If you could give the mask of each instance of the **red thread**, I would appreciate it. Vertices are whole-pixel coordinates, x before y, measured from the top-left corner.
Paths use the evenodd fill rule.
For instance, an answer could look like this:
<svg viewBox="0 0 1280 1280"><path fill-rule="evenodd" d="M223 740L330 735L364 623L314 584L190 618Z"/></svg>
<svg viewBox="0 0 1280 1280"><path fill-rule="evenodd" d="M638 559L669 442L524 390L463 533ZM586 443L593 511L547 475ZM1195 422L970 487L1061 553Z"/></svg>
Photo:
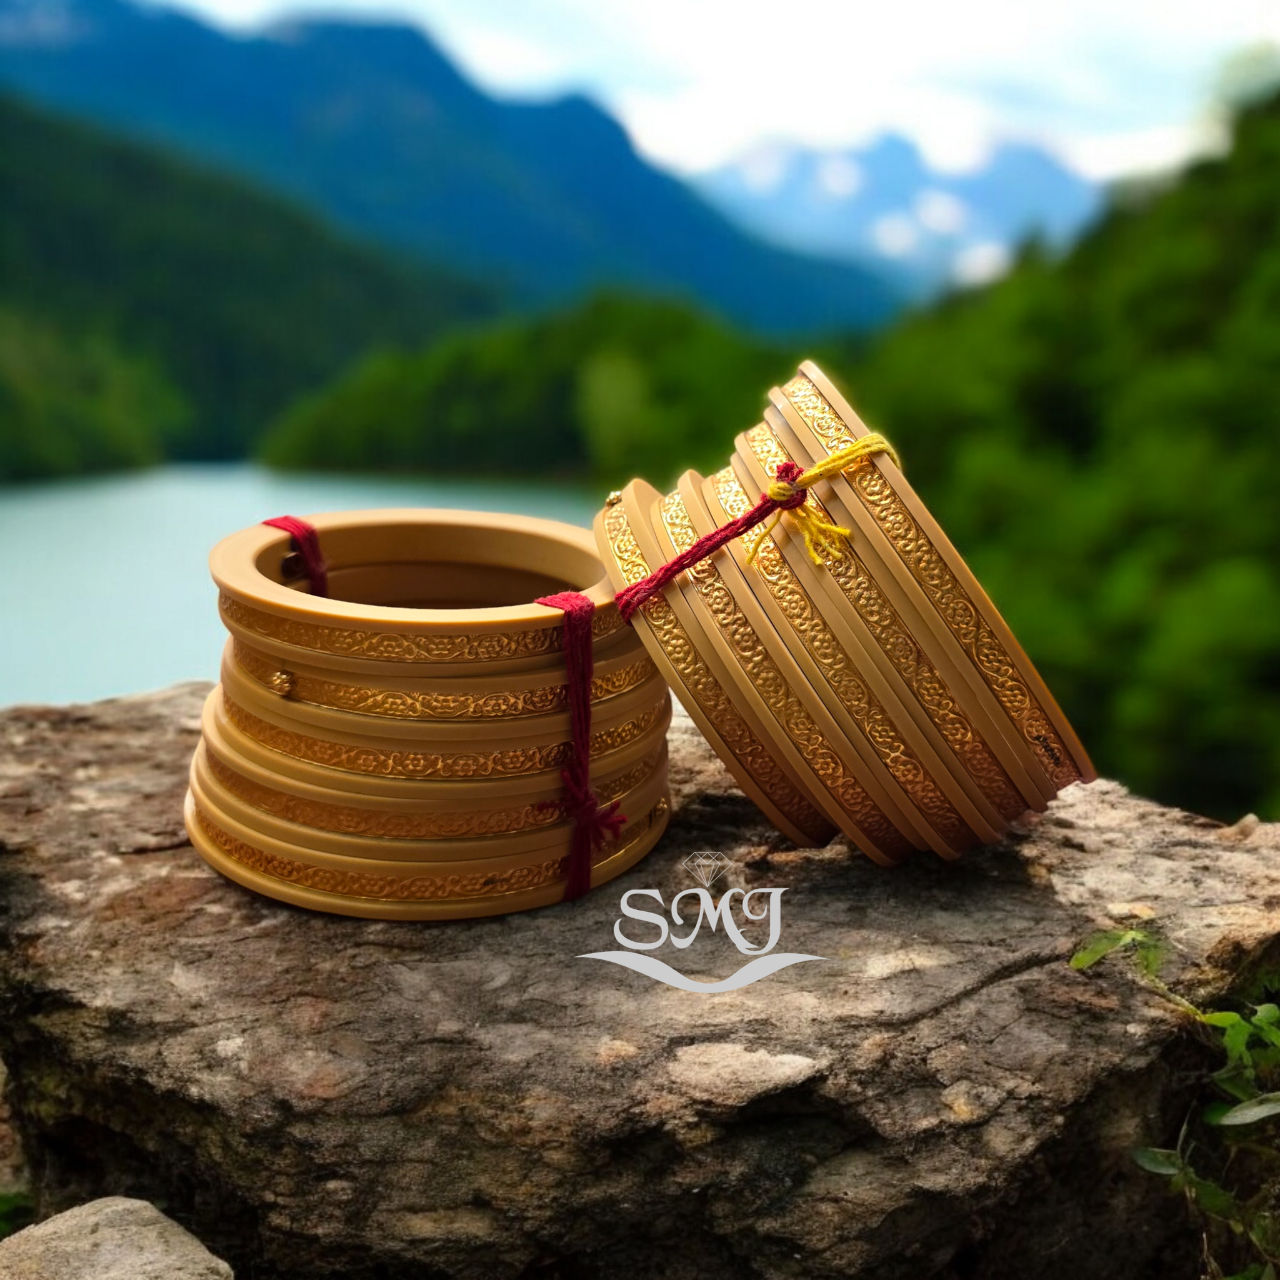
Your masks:
<svg viewBox="0 0 1280 1280"><path fill-rule="evenodd" d="M303 558L312 596L327 597L327 563L321 551L317 530L306 521L296 517L286 515L265 520L263 524L282 530L290 534L293 548Z"/></svg>
<svg viewBox="0 0 1280 1280"><path fill-rule="evenodd" d="M735 538L743 535L761 523L776 511L797 509L805 503L807 490L798 488L793 495L780 501L764 493L753 508L711 533L700 538L683 552L646 577L616 593L616 602L622 618L629 623L634 614L649 598L659 593L683 572L710 556ZM803 469L793 461L788 460L779 464L776 470L776 480L790 483L803 474Z"/></svg>
<svg viewBox="0 0 1280 1280"><path fill-rule="evenodd" d="M596 607L589 597L578 592L568 591L537 599L536 603L563 610L563 649L565 657L572 743L571 761L562 772L565 811L574 819L564 900L574 900L590 890L593 854L610 838L617 839L625 819L616 800L602 807L590 784L591 689L593 673L593 649L592 622Z"/></svg>

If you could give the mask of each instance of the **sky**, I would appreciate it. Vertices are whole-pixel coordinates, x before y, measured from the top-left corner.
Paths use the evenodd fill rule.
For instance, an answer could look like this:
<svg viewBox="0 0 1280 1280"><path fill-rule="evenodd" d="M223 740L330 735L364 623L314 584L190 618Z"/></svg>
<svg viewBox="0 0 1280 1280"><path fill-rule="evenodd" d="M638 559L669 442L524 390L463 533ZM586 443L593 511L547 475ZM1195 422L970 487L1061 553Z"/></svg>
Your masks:
<svg viewBox="0 0 1280 1280"><path fill-rule="evenodd" d="M707 170L779 141L827 150L856 146L886 130L906 132L941 169L961 170L978 165L994 141L1011 138L1038 140L1087 175L1103 179L1168 167L1214 139L1207 107L1224 61L1246 47L1280 40L1280 0L790 0L287 0L181 0L182 5L231 26L252 26L277 16L318 10L407 19L428 31L474 81L499 96L541 98L567 91L583 91L619 117L642 154L679 173Z"/></svg>

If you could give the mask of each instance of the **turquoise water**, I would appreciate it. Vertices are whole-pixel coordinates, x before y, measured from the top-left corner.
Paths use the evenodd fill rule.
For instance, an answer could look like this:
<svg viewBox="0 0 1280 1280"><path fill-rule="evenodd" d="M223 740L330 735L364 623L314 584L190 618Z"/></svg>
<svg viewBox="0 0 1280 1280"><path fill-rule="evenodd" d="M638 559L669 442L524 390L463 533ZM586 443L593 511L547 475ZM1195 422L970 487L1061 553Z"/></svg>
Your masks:
<svg viewBox="0 0 1280 1280"><path fill-rule="evenodd" d="M488 480L446 482L323 475L279 475L249 465L172 467L113 477L0 488L0 706L21 702L72 702L142 691L190 678L215 679L224 638L206 560L211 546L223 536L271 516L358 508L432 506L522 513L588 526L601 499L592 489L540 484L503 484Z"/></svg>

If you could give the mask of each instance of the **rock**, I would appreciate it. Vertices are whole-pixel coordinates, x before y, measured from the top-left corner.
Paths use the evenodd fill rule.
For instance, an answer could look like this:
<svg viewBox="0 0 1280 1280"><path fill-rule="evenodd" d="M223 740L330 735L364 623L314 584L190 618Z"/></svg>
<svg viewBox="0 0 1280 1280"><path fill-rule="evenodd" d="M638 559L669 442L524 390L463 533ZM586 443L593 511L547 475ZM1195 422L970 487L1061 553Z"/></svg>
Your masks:
<svg viewBox="0 0 1280 1280"><path fill-rule="evenodd" d="M1280 831L1263 823L1228 828L1135 798L1111 781L1072 789L1005 843L950 865L928 856L885 872L837 842L823 850L792 850L738 793L686 718L671 736L676 800L669 837L629 875L571 906L482 921L429 925L364 922L308 913L259 898L209 872L184 840L179 809L204 686L157 694L68 709L14 709L0 716L0 902L0 1046L42 1213L109 1192L153 1199L250 1280L552 1277L857 1278L880 1280L1196 1276L1197 1246L1162 1181L1134 1167L1129 1149L1174 1138L1187 1104L1189 1040L1175 1010L1119 959L1076 973L1066 959L1093 929L1141 921L1172 944L1165 980L1192 998L1211 1000L1275 948L1280 925ZM779 951L819 956L724 994L689 993L584 954L612 950L622 891L693 888L681 859L707 849L732 859L720 886L786 887ZM724 980L747 962L722 933L703 928L692 946L644 952L699 980Z"/></svg>
<svg viewBox="0 0 1280 1280"><path fill-rule="evenodd" d="M198 1240L146 1201L109 1196L61 1213L0 1242L0 1275L7 1280L234 1280L231 1268L211 1254Z"/></svg>

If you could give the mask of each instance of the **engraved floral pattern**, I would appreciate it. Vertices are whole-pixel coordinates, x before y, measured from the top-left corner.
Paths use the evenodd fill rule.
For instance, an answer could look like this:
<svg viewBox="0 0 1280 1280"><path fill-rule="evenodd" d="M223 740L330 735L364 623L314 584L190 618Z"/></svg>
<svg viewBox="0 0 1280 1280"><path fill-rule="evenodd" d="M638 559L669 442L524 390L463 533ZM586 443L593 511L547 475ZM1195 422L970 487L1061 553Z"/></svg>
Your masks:
<svg viewBox="0 0 1280 1280"><path fill-rule="evenodd" d="M353 772L400 777L473 778L502 776L562 768L568 761L572 745L567 741L484 753L471 752L441 753L420 749L390 750L325 740L278 727L241 707L223 693L223 703L228 719L243 732L266 747L298 759ZM595 756L618 748L635 740L659 721L670 705L665 693L661 702L624 724L591 733L591 755Z"/></svg>
<svg viewBox="0 0 1280 1280"><path fill-rule="evenodd" d="M379 632L361 628L338 627L283 617L247 605L226 592L220 592L219 607L224 620L265 637L302 648L332 654L395 662L493 662L560 652L562 648L562 627L531 628L512 632L478 632L464 634ZM624 625L615 607L598 608L593 623L593 635L597 640L617 631Z"/></svg>
<svg viewBox="0 0 1280 1280"><path fill-rule="evenodd" d="M567 820L563 800L553 800L504 809L437 811L391 812L325 802L288 794L250 779L225 762L206 741L205 748L209 770L225 788L251 806L284 820L337 833L407 839L458 838L507 834L540 828ZM616 799L652 776L657 769L665 765L665 746L659 746L630 768L596 785L597 794L604 803Z"/></svg>
<svg viewBox="0 0 1280 1280"><path fill-rule="evenodd" d="M287 689L277 689L278 662L235 639L233 646L237 665L259 682L292 700L365 714L408 719L458 719L511 718L560 712L567 709L567 685L555 685L514 692L494 692L485 694L422 692L356 686L290 672ZM647 656L625 667L592 680L592 700L599 701L631 689L656 675L656 670Z"/></svg>

